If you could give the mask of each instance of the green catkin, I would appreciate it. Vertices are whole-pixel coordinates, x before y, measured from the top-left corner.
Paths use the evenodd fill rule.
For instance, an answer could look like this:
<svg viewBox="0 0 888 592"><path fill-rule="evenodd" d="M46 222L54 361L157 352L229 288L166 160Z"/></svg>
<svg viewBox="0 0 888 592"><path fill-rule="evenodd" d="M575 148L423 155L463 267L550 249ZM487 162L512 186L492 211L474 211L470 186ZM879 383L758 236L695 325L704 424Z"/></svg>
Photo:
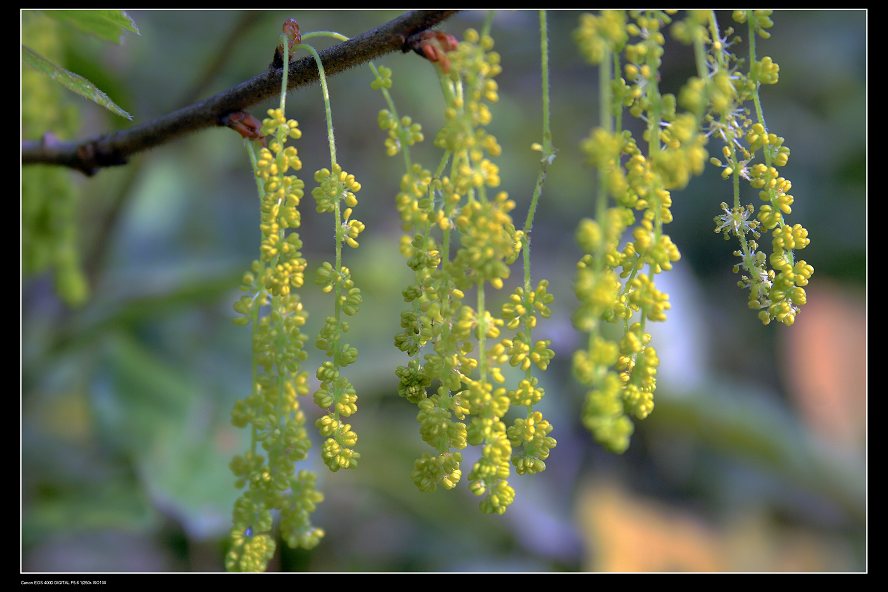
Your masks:
<svg viewBox="0 0 888 592"><path fill-rule="evenodd" d="M315 372L320 385L313 395L314 402L328 413L314 422L317 430L325 440L322 446L322 459L331 471L356 467L360 454L355 449L357 435L343 419L356 413L358 396L354 387L341 370L357 361L358 349L342 341L343 335L349 331L349 324L341 317L356 315L362 301L361 290L354 285L349 268L342 264L342 244L354 249L359 247L357 239L365 228L364 223L350 217L358 201L355 194L362 188L354 176L344 171L337 161L330 100L324 69L318 53L312 46L294 42L291 46L293 50L304 49L311 54L318 68L325 109L331 167L317 170L313 176L318 185L312 191L318 213L332 213L334 225L335 247L335 263L324 262L316 269L314 281L324 292L333 295L334 314L325 318L324 324L315 341L315 346L329 357ZM345 36L329 31L318 31L299 36L303 40L318 37L332 37L342 41L348 40Z"/></svg>
<svg viewBox="0 0 888 592"><path fill-rule="evenodd" d="M758 194L761 202L755 222L746 222L736 186L733 210L723 207L725 214L716 218L716 232L723 232L728 239L730 233L741 241L740 261L735 271L743 270L738 286L749 289L749 309L758 310L759 319L766 325L775 320L788 326L794 323L801 306L806 303L805 287L813 274L814 268L803 260L796 261L794 252L805 248L810 242L807 230L799 224L789 226L784 217L791 214L794 197L789 193L792 183L779 174L778 168L787 164L791 152L783 139L767 129L759 95L760 84L777 84L779 77L779 66L768 56L756 60L756 36L768 40L773 23L770 10L734 11L733 18L737 23L748 25L749 48L748 73L735 82L737 101L732 112L747 108L742 105L752 99L756 119L723 117L720 121L741 145L742 161L738 162L737 151L732 143L726 157L734 178L743 177ZM753 240L746 241L745 234L752 234L755 239L759 238L758 227L765 231L772 231L772 250L768 256L757 250L758 244ZM748 216L754 208L749 204L745 209ZM713 16L712 29L717 29Z"/></svg>
<svg viewBox="0 0 888 592"><path fill-rule="evenodd" d="M354 386L341 372L343 368L354 363L358 356L358 349L343 341L343 335L349 331L349 324L341 317L355 315L362 301L361 290L354 285L349 268L343 265L342 244L358 249L357 239L366 226L350 216L358 203L356 194L361 188L355 177L344 170L337 161L330 100L322 63L316 50L308 45L297 45L296 49L303 48L311 53L317 65L324 100L330 157L330 167L315 171L314 179L318 185L312 192L318 213L332 213L335 241L335 263L324 262L316 271L315 282L326 293L332 294L334 301L334 314L325 318L324 325L314 344L331 359L322 363L315 374L320 384L314 395L315 403L328 412L314 423L325 440L322 446L322 460L332 472L356 467L361 455L355 449L358 438L351 425L341 421L357 412L357 395Z"/></svg>
<svg viewBox="0 0 888 592"><path fill-rule="evenodd" d="M238 486L247 488L236 503L226 568L231 571L263 571L274 553L273 511L279 512L281 538L291 547L311 548L317 545L325 531L312 525L309 518L324 495L315 488L316 475L308 470L292 471L295 464L307 457L311 444L298 398L309 393L308 373L300 367L307 357L304 347L307 337L301 330L308 318L297 291L303 285L307 263L301 254L302 242L296 230L302 222L298 208L304 193L304 183L293 173L302 167L296 148L285 144L302 136L296 121L285 119L287 76L283 70L280 108L270 109L259 133L268 144L257 152L253 143L246 141L260 196L260 257L244 277L243 288L246 293L234 306L243 316L237 322L253 326L253 383L251 395L237 403L231 416L235 426L251 428L251 451L231 461ZM325 261L317 270L315 280L325 292L334 296L334 314L327 318L314 344L330 358L315 372L320 384L313 397L316 403L329 412L314 423L325 440L320 454L330 470L355 467L360 454L354 450L358 435L341 419L357 412L355 388L339 371L357 360L357 349L341 341L349 326L341 317L355 315L362 298L342 260L342 244L356 249L364 224L350 217L361 185L337 164L330 103L323 68L315 48L298 43L298 25L288 19L292 39L282 35L283 64L288 64L290 49L307 49L317 62L323 92L332 165L314 174L318 186L312 191L319 212L332 212L335 226L335 265Z"/></svg>
<svg viewBox="0 0 888 592"><path fill-rule="evenodd" d="M670 269L681 254L662 227L672 221L670 190L685 187L691 175L701 173L706 155L693 116L676 114L674 96L661 94L658 88L659 71L665 38L659 30L671 20L664 11L631 12L605 11L599 16L583 15L575 37L582 53L589 63L599 64L600 124L581 145L597 175L596 218L581 220L576 237L585 254L578 265L575 288L580 305L573 320L578 329L588 333L588 348L574 353L574 375L587 389L582 421L598 441L614 452L626 450L633 428L632 418L643 419L651 413L659 361L646 328L647 321L665 321L669 296L655 288L655 275ZM628 131L620 129L623 108L645 122L646 151L642 149ZM632 238L620 247L624 232Z"/></svg>
<svg viewBox="0 0 888 592"><path fill-rule="evenodd" d="M709 162L722 169L722 178L732 181L732 203L721 202L722 213L714 218L716 233L722 233L725 240L736 239L741 247L733 253L741 260L733 269L742 276L737 286L749 290L748 305L765 325L775 320L788 326L792 325L806 299L805 288L813 273L813 267L803 260L795 261L795 252L810 244L807 231L799 224L789 226L784 217L792 213L791 182L780 175L778 168L787 164L791 152L783 139L767 129L759 95L760 86L776 84L779 79L779 67L769 55L758 60L756 54L756 36L768 40L773 23L770 10L733 11L734 22L747 25L749 54L746 60L730 51L729 47L740 42L739 36L732 37L733 29L720 33L714 11L693 11L673 32L680 41L694 44L698 70L704 74L696 85L688 84L680 97L683 104L695 106L706 113L702 119L708 134L722 142L721 158L712 157ZM741 203L741 179L753 188L763 203L756 212L755 206ZM764 232L771 232L771 253L759 250L758 240Z"/></svg>
<svg viewBox="0 0 888 592"><path fill-rule="evenodd" d="M310 516L324 495L315 488L316 474L306 470L294 471L295 464L306 459L311 446L299 398L308 394L308 374L300 367L307 357L304 347L307 337L301 330L308 318L297 290L303 285L307 263L301 253L302 243L296 229L302 224L299 208L305 184L295 174L302 166L296 147L286 145L290 139L299 139L301 133L295 120L287 120L281 108L269 110L260 132L269 142L257 152L253 143L245 140L257 180L260 202L260 256L244 276L242 288L246 293L235 305L235 310L242 315L237 322L252 326L253 364L252 390L248 397L237 402L232 413L234 426L251 429L251 451L233 458L231 467L237 478L237 485L246 489L235 504L230 550L225 558L228 571L262 571L275 552L272 511L279 511L281 537L292 547L313 548L325 533L310 523Z"/></svg>
<svg viewBox="0 0 888 592"><path fill-rule="evenodd" d="M721 204L723 214L715 218L716 231L738 239L742 248L734 253L742 259L734 271L744 270L739 285L750 290L749 305L766 325L773 319L791 326L805 297L804 288L814 269L804 261L795 262L793 252L808 245L807 231L798 224L791 227L783 220L793 202L789 184L775 169L786 164L789 154L783 139L767 131L758 94L759 85L777 83L779 68L770 57L756 60L754 36L769 37L771 11L735 11L734 20L749 24L750 47L748 72L741 72L742 60L728 50L730 43L720 36L713 11L690 11L685 19L671 25L674 38L693 46L698 76L690 78L677 97L658 92L659 70L665 39L662 30L671 23L675 11L602 11L600 15L584 14L574 35L582 55L590 63L599 65L600 124L581 145L597 175L596 216L580 221L576 238L584 254L578 265L575 287L579 305L574 317L575 326L588 334L588 346L574 354L574 375L588 389L582 420L598 441L616 453L627 449L634 427L631 418L642 419L652 412L658 359L645 325L650 321L665 321L669 304L668 295L655 288L654 276L671 268L681 255L663 229L672 219L670 190L685 188L691 177L701 173L707 157L707 137L714 136L724 141L722 153L727 162L712 158L713 164L724 168L722 176L733 181L734 205ZM644 122L646 150L622 127L624 109ZM765 203L753 218L754 206L740 204L739 179L746 179ZM772 231L772 253L768 256L756 249L760 230ZM746 105L754 104L754 119Z"/></svg>
<svg viewBox="0 0 888 592"><path fill-rule="evenodd" d="M444 152L435 173L411 161L409 147L422 139L421 128L408 117L399 117L388 89L392 86L391 71L381 66L371 87L381 90L388 106L379 116L380 127L387 132L386 147L391 156L403 151L406 169L396 201L403 227L402 252L414 274L414 282L402 292L408 307L401 315L402 332L395 337L395 345L411 357L407 365L397 369L399 394L419 407L420 437L435 450L416 461L412 478L421 491L455 487L462 477L462 450L469 445L481 446L481 456L468 475L469 489L480 497L483 512L502 514L514 500L515 492L508 480L513 465L519 474L542 472L550 450L555 446L551 425L536 408L544 393L532 369L545 370L553 356L548 340L531 339L538 315L549 317L547 283L544 279L534 288L530 282L529 251L526 255L525 282L514 291L500 309L489 306L490 288L501 290L523 248L529 248L526 232L515 227L510 213L516 205L505 192L495 191L501 182L497 165L491 159L501 154L500 144L486 129L492 118L490 104L499 100L495 77L501 69L491 36L468 29L462 42L437 39L430 42L448 46L446 59L437 54L439 80L445 104L445 124L435 136L435 145ZM522 370L524 378L508 386L502 368L507 364ZM547 167L554 155L546 117L543 152ZM534 193L526 227L530 227L544 176L543 172ZM506 413L523 405L527 410L507 424ZM475 306L470 305L467 293L475 291Z"/></svg>
<svg viewBox="0 0 888 592"><path fill-rule="evenodd" d="M312 548L318 544L325 531L310 524L311 514L324 497L315 487L316 474L304 469L293 475L293 464L306 458L311 444L298 398L309 393L308 373L300 368L307 357L304 346L308 338L301 330L308 318L297 292L303 285L307 262L301 255L302 243L296 231L302 221L298 207L304 194L304 183L293 173L302 167L296 148L285 144L302 136L296 121L285 118L287 75L283 70L280 108L269 110L259 133L268 144L256 153L254 144L247 142L260 198L261 223L260 258L244 278L243 290L248 293L235 304L240 323L253 325L253 391L247 399L237 402L232 417L236 427L251 427L251 451L231 462L240 487L248 487L236 504L230 549L225 562L229 571L263 571L274 552L272 511L279 510L281 538L291 547ZM361 185L337 163L329 94L320 57L313 47L299 43L298 26L292 18L285 22L280 47L286 65L291 51L303 49L311 53L318 67L325 108L331 166L314 172L317 187L312 191L318 213L332 213L335 233L335 263L323 262L315 271L315 283L333 297L334 314L327 317L314 345L329 357L316 371L319 387L312 396L316 404L327 412L314 423L323 440L320 457L331 471L355 467L360 455L355 449L357 435L343 419L357 412L357 393L341 370L357 361L358 350L342 340L349 327L343 316L355 316L363 298L343 263L342 245L356 248L365 224L351 217ZM334 35L339 34L321 32L304 36ZM260 443L268 456L256 452Z"/></svg>

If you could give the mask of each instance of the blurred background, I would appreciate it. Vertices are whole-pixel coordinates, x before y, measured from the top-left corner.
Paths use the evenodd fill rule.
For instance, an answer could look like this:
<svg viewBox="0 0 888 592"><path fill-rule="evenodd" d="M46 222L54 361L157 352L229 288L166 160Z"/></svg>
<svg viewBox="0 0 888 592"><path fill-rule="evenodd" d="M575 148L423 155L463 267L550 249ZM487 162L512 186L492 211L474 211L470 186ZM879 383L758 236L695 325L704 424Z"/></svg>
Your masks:
<svg viewBox="0 0 888 592"><path fill-rule="evenodd" d="M558 154L546 183L534 230L533 276L549 278L557 302L537 332L553 340L556 360L542 379L548 395L542 406L558 441L543 475L513 478L517 500L503 517L482 515L464 480L455 491L421 494L409 478L414 459L428 448L419 438L415 407L397 396L394 369L406 359L393 345L402 305L400 291L411 277L398 251L400 228L393 204L403 161L385 156L375 117L384 104L366 67L352 69L329 80L339 158L363 185L356 215L367 224L360 249L345 256L366 301L350 335L362 354L350 373L361 397L355 427L363 460L357 470L330 474L311 451L325 498L314 518L328 535L312 553L281 548L271 570L369 571L721 571L857 571L866 569L866 11L778 11L771 39L758 42L759 56L770 55L780 66L780 83L761 89L768 124L793 151L785 173L796 197L791 220L808 227L812 241L804 256L817 270L795 327L761 326L732 273L734 245L713 233L713 218L732 191L713 166L673 196L675 221L666 228L683 253L674 270L657 278L673 304L667 323L652 326L661 364L654 414L638 424L629 451L616 457L596 445L579 421L584 392L570 375L570 359L581 338L571 325L573 268L580 254L572 239L578 218L593 213L592 174L582 161L577 146L597 122L597 71L582 62L571 39L579 12L550 13L553 132ZM250 331L231 322L240 276L258 252L258 207L247 157L237 134L221 127L183 138L90 178L70 173L80 192L79 238L92 294L86 305L72 309L59 302L48 274L22 279L22 569L38 571L221 571L233 500L237 494L227 462L247 441L229 422L230 407L250 389ZM305 31L333 29L350 37L392 19L398 12L299 11L290 12L131 11L140 31L115 47L67 30L63 65L93 81L140 123L245 80L268 66L283 19L295 15ZM532 12L500 12L492 29L502 59L501 96L490 128L500 141L503 187L517 201L516 219L523 220L536 174L538 155L529 146L541 137L537 14ZM376 62L394 68L393 94L399 111L422 123L427 138L414 157L432 168L438 159L431 140L442 121L440 92L431 66L416 55L392 54ZM328 159L320 88L314 86L289 93L288 112L304 130L299 146L305 180ZM310 265L332 257L332 234L306 197L301 231ZM663 68L663 92L676 92L694 69L691 50L670 40ZM70 93L64 98L81 112L80 138L130 124ZM330 303L308 285L309 335L315 335ZM467 26L480 27L484 13L464 12L441 27L459 37ZM730 26L730 13L718 13L722 27ZM250 110L260 118L272 101ZM322 361L312 347L309 369ZM759 201L745 188L744 203ZM47 17L26 11L24 21ZM310 421L318 411L306 401Z"/></svg>

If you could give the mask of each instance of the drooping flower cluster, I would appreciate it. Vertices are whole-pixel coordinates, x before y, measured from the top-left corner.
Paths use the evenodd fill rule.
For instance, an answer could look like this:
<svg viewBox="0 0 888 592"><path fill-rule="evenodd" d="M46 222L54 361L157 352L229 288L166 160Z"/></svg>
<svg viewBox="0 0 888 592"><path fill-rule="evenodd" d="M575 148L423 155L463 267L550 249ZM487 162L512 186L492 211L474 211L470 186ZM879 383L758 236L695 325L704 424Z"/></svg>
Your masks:
<svg viewBox="0 0 888 592"><path fill-rule="evenodd" d="M687 18L672 25L673 37L693 46L698 75L690 78L676 97L658 92L659 71L665 38L661 30L672 21L673 11L604 11L599 15L583 15L575 37L586 61L600 66L601 126L593 131L582 147L598 173L598 198L595 219L582 220L576 237L585 254L579 265L576 290L580 304L575 317L576 327L589 333L588 348L574 355L575 376L589 389L583 421L603 444L616 451L626 450L633 427L628 415L641 419L652 411L658 359L645 329L646 321L665 321L669 297L656 288L653 277L679 259L679 252L662 228L672 220L670 190L684 188L692 175L700 174L707 155L705 148L709 135L722 138L725 161L711 159L734 184L734 204L721 203L722 213L715 217L716 232L739 239L741 263L735 266L735 272L743 271L739 285L750 290L749 303L765 324L774 319L791 326L805 298L804 288L814 269L804 261L796 261L793 252L808 245L807 231L799 225L789 226L784 220L793 202L790 182L778 174L790 156L782 138L766 129L758 94L759 85L777 83L779 68L770 57L755 59L755 34L767 39L771 11L735 11L734 20L750 24L749 70L741 72L742 61L729 51L731 30L721 37L713 11L689 11ZM645 121L645 154L622 124L623 109ZM740 203L739 178L747 180L765 204L758 209ZM760 232L772 232L772 250L770 257L757 249ZM604 326L622 324L622 337L614 340ZM622 244L624 232L631 232L631 240ZM756 113L752 116L746 103L752 102ZM637 225L635 212L643 212Z"/></svg>
<svg viewBox="0 0 888 592"><path fill-rule="evenodd" d="M270 535L273 522L272 509L279 509L281 537L292 547L312 548L325 533L309 523L310 515L324 496L315 489L315 474L304 470L292 477L293 464L305 458L311 445L297 397L309 393L308 374L299 366L307 357L304 347L307 336L300 330L308 317L295 290L302 286L307 263L301 253L302 244L296 231L302 220L298 209L305 184L289 171L302 169L296 148L286 145L287 140L301 137L297 122L284 116L288 68L282 67L281 108L269 110L260 127L249 114L241 112L227 118L227 125L249 140L267 142L256 157L253 145L248 143L261 201L261 256L244 279L244 289L250 294L240 299L234 308L254 325L254 386L251 396L237 404L232 415L236 426L252 425L252 451L231 463L241 485L250 485L235 507L235 524L226 566L230 570L263 570L274 552L274 540ZM329 357L316 371L319 386L313 396L315 403L328 412L314 423L324 440L320 456L331 471L355 467L360 455L355 449L357 435L343 419L357 412L357 394L351 382L340 371L357 360L358 350L342 340L349 327L342 315L355 316L362 301L360 290L355 286L348 268L342 265L342 244L356 249L365 224L351 217L361 185L337 163L328 87L322 62L315 48L300 43L302 36L296 19L286 19L275 57L282 65L290 64L291 52L304 49L311 53L317 66L324 99L331 165L315 172L316 187L312 192L318 213L332 213L335 231L335 263L323 262L316 271L315 280L324 293L333 293L334 313L326 318L314 344ZM258 440L268 452L268 462L255 451Z"/></svg>
<svg viewBox="0 0 888 592"><path fill-rule="evenodd" d="M342 242L353 248L358 248L357 238L364 229L364 223L350 217L358 201L355 195L361 188L355 177L342 169L340 165L334 163L330 169L324 168L315 173L315 181L319 184L312 192L319 213L332 213L335 222L336 254L335 265L325 261L317 270L315 280L325 293L332 293L334 300L334 315L328 316L316 340L316 346L330 358L319 367L316 373L320 386L313 396L316 404L328 413L316 421L316 427L325 439L322 449L323 460L331 471L356 467L360 454L354 449L358 437L349 424L341 421L357 412L357 394L349 379L341 374L342 368L354 363L358 356L357 348L344 342L342 338L350 327L341 315L354 316L362 301L361 291L354 285L349 268L342 265ZM343 203L347 208L341 210Z"/></svg>
<svg viewBox="0 0 888 592"><path fill-rule="evenodd" d="M235 303L235 310L243 315L238 321L253 327L253 383L250 395L236 404L231 416L234 426L251 429L252 448L249 452L235 457L231 464L238 486L247 488L235 504L230 550L226 556L226 568L231 571L262 571L276 549L272 531L274 510L280 511L281 536L291 547L313 548L324 534L322 529L312 526L310 516L324 495L315 490L315 474L304 469L294 474L294 464L306 458L311 445L298 397L308 394L308 374L299 366L307 357L304 347L307 337L301 330L308 318L297 290L303 285L306 262L301 253L302 243L297 232L301 219L298 208L303 195L304 184L292 171L299 171L302 165L295 147L286 145L289 139L299 139L301 133L295 120L287 120L281 109L271 109L262 124L261 135L268 138L268 146L257 150L248 142L260 194L260 255L244 278L242 287L246 294Z"/></svg>
<svg viewBox="0 0 888 592"><path fill-rule="evenodd" d="M713 15L705 13L690 18L686 29L692 31L703 30L697 37L704 37L707 18L709 27L707 66L709 74L707 86L716 88L712 93L720 99L712 103L707 120L711 132L724 142L722 153L724 160L713 158L711 163L723 168L722 176L733 181L734 207L723 204L723 213L715 218L716 232L723 233L726 240L733 237L739 241L741 247L733 253L741 260L733 269L742 276L737 286L749 290L748 304L766 325L775 320L786 325L792 325L802 305L806 303L805 287L813 273L813 267L802 260L796 260L795 252L809 245L808 231L799 224L789 225L784 218L792 212L791 182L780 174L779 168L787 164L791 152L782 138L766 128L759 95L759 85L777 84L779 77L779 66L768 56L756 60L755 37L770 38L771 10L734 11L733 20L748 25L749 49L748 70L741 71L742 62L727 47L739 40L725 41L733 32L728 29L722 39ZM739 182L741 178L757 191L761 204L754 219L748 220L755 209L752 205L741 206ZM766 232L771 232L771 253L759 251L758 239ZM748 106L751 101L754 112Z"/></svg>
<svg viewBox="0 0 888 592"><path fill-rule="evenodd" d="M401 316L402 332L395 337L395 345L411 357L407 365L398 368L399 394L419 407L420 437L436 451L417 460L413 473L414 482L422 491L455 487L462 475L461 452L468 445L481 445L481 456L468 475L470 491L482 497L481 509L488 513L504 513L516 495L508 480L513 464L519 474L541 472L555 440L550 435L553 426L534 408L544 394L531 368L545 369L554 355L547 340L533 341L531 334L538 315L548 316L551 300L545 279L534 289L516 288L498 314L486 304L487 286L500 290L525 242L524 232L515 227L510 213L516 205L505 192L495 190L500 184L499 169L490 158L500 155L501 147L485 127L492 121L489 104L499 99L494 78L501 70L491 36L470 29L445 61L436 59L445 103L445 123L434 140L445 153L435 173L410 161L408 147L422 138L420 130L409 118L398 118L388 90L391 86L391 71L380 67L372 87L382 90L390 108L380 114L380 126L390 134L386 142L390 154L404 151L406 169L396 201L403 227L402 252L414 274L414 282L402 292L409 307ZM502 369L507 364L525 371L525 378L509 387ZM522 406L528 408L507 425L509 410ZM473 289L477 300L474 306L467 301Z"/></svg>
<svg viewBox="0 0 888 592"><path fill-rule="evenodd" d="M664 37L661 30L672 18L664 11L604 11L599 15L584 14L575 35L583 57L600 67L601 123L581 146L597 173L598 187L595 218L580 221L576 238L584 254L578 265L575 288L579 306L574 317L575 327L589 334L587 347L574 354L574 376L588 389L582 420L598 441L615 452L625 451L634 428L631 418L643 419L651 413L659 360L646 327L648 321L664 321L670 305L667 295L655 287L655 275L671 269L681 254L662 227L672 221L670 190L685 188L692 175L701 174L706 159L705 138L700 132L698 118L692 113L677 113L675 96L659 93L658 84ZM629 131L622 129L623 108L645 122L646 152L641 149ZM612 69L624 62L625 79ZM622 242L627 231L631 240Z"/></svg>

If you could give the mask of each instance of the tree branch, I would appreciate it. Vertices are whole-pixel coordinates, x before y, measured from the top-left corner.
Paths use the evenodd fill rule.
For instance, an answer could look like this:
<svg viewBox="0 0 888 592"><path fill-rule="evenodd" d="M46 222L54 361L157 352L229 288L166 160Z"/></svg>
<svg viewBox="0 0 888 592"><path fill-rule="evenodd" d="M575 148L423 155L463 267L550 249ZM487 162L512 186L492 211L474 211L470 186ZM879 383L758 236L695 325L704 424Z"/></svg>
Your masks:
<svg viewBox="0 0 888 592"><path fill-rule="evenodd" d="M184 135L206 128L220 125L223 117L274 96L280 92L282 69L269 67L266 71L221 93L130 129L73 142L60 141L49 135L38 141L22 141L22 164L48 164L70 167L91 176L104 167L126 164L131 155L163 144ZM320 52L326 75L330 76L385 54L400 50L404 52L412 49L407 42L410 37L437 24L453 15L456 11L412 11L390 21L384 25ZM305 86L318 80L318 70L311 56L290 63L288 89ZM276 44L269 42L269 50Z"/></svg>

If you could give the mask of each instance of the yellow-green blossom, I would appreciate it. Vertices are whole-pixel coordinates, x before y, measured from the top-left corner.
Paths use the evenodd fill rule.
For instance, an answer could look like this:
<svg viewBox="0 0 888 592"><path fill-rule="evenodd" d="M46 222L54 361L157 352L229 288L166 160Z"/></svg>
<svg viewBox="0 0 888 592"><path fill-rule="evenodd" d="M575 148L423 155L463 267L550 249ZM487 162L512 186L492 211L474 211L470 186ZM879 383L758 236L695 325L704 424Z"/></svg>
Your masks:
<svg viewBox="0 0 888 592"><path fill-rule="evenodd" d="M403 151L406 169L396 201L405 233L401 250L414 274L414 283L402 291L409 308L401 313L401 332L395 338L395 345L411 357L407 365L398 368L399 394L419 406L418 420L422 439L437 451L417 459L412 476L422 491L455 487L462 475L460 450L471 444L481 446L481 456L468 475L470 491L482 497L481 507L484 512L503 513L514 498L514 490L508 481L513 465L520 474L540 472L555 441L549 434L553 428L534 407L545 394L530 367L545 369L553 355L547 340L533 340L530 335L538 316L549 317L552 298L543 279L535 289L529 285L516 288L499 311L486 305L487 289L501 290L527 239L510 217L516 203L498 188L502 180L494 158L501 154L501 147L486 127L492 120L491 104L499 99L495 76L502 70L490 36L470 29L456 49L448 53L449 68L437 68L445 103L445 123L435 136L435 144L445 152L435 173L410 160L409 147L422 138L419 128L409 118L397 116L390 93L391 71L379 67L373 87L381 90L390 107L379 115L379 126L388 132L385 144L390 156ZM506 386L502 367L507 364L521 368L526 376L513 387ZM504 419L511 407L527 406L527 416L516 418L508 430ZM473 291L476 304L469 303Z"/></svg>
<svg viewBox="0 0 888 592"><path fill-rule="evenodd" d="M664 321L670 306L668 295L656 288L655 275L670 270L681 254L663 227L672 221L672 190L685 187L693 175L701 174L707 155L697 113L702 112L704 84L698 83L686 90L682 102L691 112L677 113L675 97L658 91L659 69L665 39L660 29L671 22L671 14L661 11L602 11L600 16L584 15L576 35L582 53L592 63L600 64L601 121L581 146L597 173L596 217L581 219L576 236L584 255L578 263L575 290L579 304L574 316L575 327L589 334L587 348L574 353L574 375L587 389L582 421L598 441L614 452L625 451L634 428L630 416L643 420L652 410L659 359L644 328L647 322ZM643 137L648 149L644 151L627 130L621 130L623 109L647 123ZM623 23L627 36L592 34L593 30L603 31L608 24ZM687 26L679 32L689 39L699 36L696 30ZM625 60L622 77L611 69ZM604 335L623 335L614 341Z"/></svg>
<svg viewBox="0 0 888 592"><path fill-rule="evenodd" d="M317 185L312 192L318 213L332 213L335 232L335 263L323 262L316 272L315 282L323 291L333 296L334 312L327 317L315 341L316 347L325 353L329 360L323 362L315 373L320 385L314 394L315 403L328 413L316 421L316 427L325 439L321 448L322 460L332 472L356 467L361 454L355 450L358 438L351 425L340 420L356 413L358 396L355 387L341 371L358 359L358 349L343 340L350 326L341 316L355 316L362 302L361 290L354 285L349 268L342 264L342 244L358 249L358 238L366 227L362 222L351 217L358 202L356 194L362 189L360 183L336 162L332 130L332 121L326 87L322 74L322 85L324 92L330 147L331 166L315 172L314 178Z"/></svg>
<svg viewBox="0 0 888 592"><path fill-rule="evenodd" d="M233 571L263 571L275 550L272 528L272 510L279 510L281 537L292 547L312 548L321 540L324 531L310 524L310 515L324 497L315 487L315 474L304 470L294 474L293 466L307 457L311 444L305 425L306 421L299 399L309 392L307 374L300 366L307 356L304 347L307 337L301 330L308 318L297 291L303 285L306 262L301 253L302 243L296 231L301 221L298 209L303 193L303 183L294 174L302 165L295 147L285 145L288 140L300 138L297 121L285 119L281 109L271 109L261 128L268 136L268 147L256 151L252 144L248 144L258 183L260 202L260 256L244 276L242 289L247 293L234 304L241 324L251 324L253 332L253 383L250 395L237 402L232 412L232 422L236 427L250 428L252 444L250 452L235 457L231 464L238 486L246 488L235 505L226 569Z"/></svg>
<svg viewBox="0 0 888 592"><path fill-rule="evenodd" d="M738 58L714 43L710 44L709 66L713 70L711 88L717 80L726 80L732 89L724 109L712 109L706 118L709 125L725 143L722 153L726 162L713 158L713 165L723 167L722 177L733 182L734 206L729 209L727 204L721 203L724 214L716 217L716 231L739 241L740 247L735 253L741 260L733 269L742 275L738 285L749 290L748 307L758 312L758 317L765 325L774 320L791 326L806 300L805 288L814 268L800 260L802 274L794 273L795 252L806 247L810 242L807 231L799 224L789 225L784 217L791 214L795 198L791 193L792 183L782 176L779 169L788 163L790 152L783 138L766 128L758 91L759 84L777 84L779 77L779 66L768 56L756 59L755 40L757 36L767 40L772 23L770 10L734 11L733 17L736 22L748 25L749 45L748 72L740 71ZM747 182L763 203L751 221L753 206L740 206L740 179ZM772 248L769 254L759 250L760 232L770 231ZM717 32L716 20L711 16L711 29ZM748 115L750 102L754 111L754 119Z"/></svg>

